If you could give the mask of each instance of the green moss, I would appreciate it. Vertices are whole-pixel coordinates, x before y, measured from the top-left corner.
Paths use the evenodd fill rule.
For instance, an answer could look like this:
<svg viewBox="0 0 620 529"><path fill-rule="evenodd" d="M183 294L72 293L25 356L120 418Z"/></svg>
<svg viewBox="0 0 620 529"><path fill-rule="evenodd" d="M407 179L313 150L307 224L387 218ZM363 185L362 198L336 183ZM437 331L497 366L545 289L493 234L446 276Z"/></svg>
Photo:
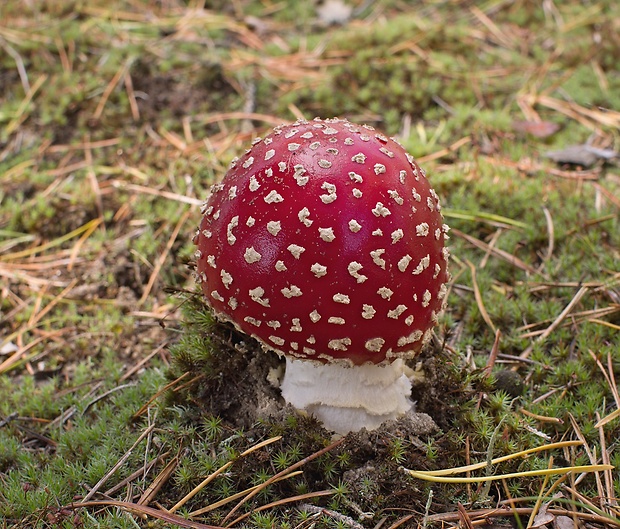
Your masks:
<svg viewBox="0 0 620 529"><path fill-rule="evenodd" d="M0 515L17 527L136 527L133 518L114 509L80 511L69 515L57 510L85 493L114 466L150 423L157 428L102 487L103 492L164 453L162 462L112 495L117 500L142 493L166 463L179 456L174 472L156 499L168 508L223 465L233 464L177 513L182 515L255 485L324 448L331 438L315 421L278 407L275 416L243 421L244 405L258 400L247 391L258 345L215 321L187 280L197 208L181 231L145 304L136 304L186 205L157 193L204 198L248 138L266 126L259 120L250 134L235 119L211 120L214 114L248 110L290 120L294 104L306 117L338 115L377 124L398 138L417 158L433 155L464 139L459 148L423 164L444 203L447 222L452 226L453 283L448 308L432 344L419 359L429 380L417 392L418 408L434 416L442 430L422 439L381 431L347 439L342 446L303 466L303 474L270 486L239 512L295 495L330 489L332 496L309 500L358 520L359 509L377 514L362 525L395 524L403 504L422 513L432 489L431 511L497 499L493 488L469 492L463 485L435 486L408 478L399 468L442 468L464 464L464 445L469 444L471 460L480 461L575 435L571 416L595 453L601 453L598 419L615 410L614 394L590 352L619 376L618 313L595 320L585 312L614 306L620 230L616 202L600 198L618 196L617 167L605 164L596 183L559 177L543 152L590 140L593 131L560 106L569 101L591 110L619 108L620 80L616 74L618 42L613 1L557 3L560 19L529 1L480 7L500 32L457 4L428 3L413 10L398 1L368 6L344 26L326 28L318 24L313 3L241 1L238 7L266 24L251 30L229 2L206 2L213 12L151 6L148 12L135 2L97 3L44 1L37 5L9 0L0 6L4 43L16 52L0 56L1 72L0 243L10 254L62 236L103 214L104 222L83 244L73 268L47 265L66 258L77 239L23 260L0 254L0 333L23 345L44 336L0 381ZM252 514L245 527L338 527L339 520L288 507ZM546 139L521 135L512 124L528 115L524 94L551 96L561 103L556 109L538 103L532 108L542 119L561 124L561 131ZM150 310L173 311L162 321L173 344L128 381L122 374L165 341ZM544 453L494 467L493 473L547 468L550 454ZM594 284L566 318L543 341L536 338L555 321L583 284ZM512 496L538 496L541 479L507 481ZM78 287L56 303L34 330L20 331L74 279ZM617 419L605 426L611 462L620 465L616 442L620 425ZM489 377L485 369L496 335L483 317L484 309L500 334L497 364ZM28 103L17 63L23 64L31 87L39 79L46 80ZM520 259L526 266L472 245L456 231ZM172 390L154 401L138 419L134 414L166 384L184 375ZM579 492L591 498L599 494L593 477L579 482ZM205 523L222 524L231 504L206 515ZM612 145L617 131L598 123L599 141ZM283 438L251 455L240 455L259 442L279 435ZM267 354L258 376L262 382L278 360ZM132 79L138 117L124 76L112 80L126 69ZM476 301L469 263L476 267L476 282L484 308ZM583 448L573 449L574 463L590 463ZM189 144L183 152L171 144L167 132ZM177 326L173 305L183 303L182 325ZM36 279L11 275L17 263ZM168 298L162 286L174 286L183 296ZM290 65L308 72L291 79ZM100 140L112 141L108 147L84 147ZM22 121L11 134L4 129L17 118ZM501 386L502 372L511 372L510 384ZM553 223L552 253L546 212ZM489 213L513 220L500 224ZM527 349L529 358L514 362ZM556 464L567 454L555 452Z"/></svg>

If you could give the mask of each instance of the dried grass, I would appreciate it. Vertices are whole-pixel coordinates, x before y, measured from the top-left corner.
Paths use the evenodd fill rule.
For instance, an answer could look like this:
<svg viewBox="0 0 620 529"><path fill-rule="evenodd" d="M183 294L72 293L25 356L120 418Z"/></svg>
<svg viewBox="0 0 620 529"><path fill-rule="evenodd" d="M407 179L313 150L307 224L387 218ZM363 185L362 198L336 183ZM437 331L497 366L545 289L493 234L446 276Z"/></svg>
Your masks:
<svg viewBox="0 0 620 529"><path fill-rule="evenodd" d="M129 315L154 327L165 317L175 318L175 307L162 292L163 273L181 264L174 261L173 250L198 217L198 207L207 197L191 188L181 192L172 178L153 177L161 160L191 159L221 176L224 158L267 128L305 116L304 111L290 104L290 116L271 115L253 108L242 111L214 110L208 113L187 113L179 118L180 130L162 124L154 129L144 126L144 145L134 146L130 156L141 150L155 156L143 161L139 156L115 157L108 153L121 149L125 139L117 130L112 137L93 139L87 131L68 143L42 142L33 158L15 162L0 177L3 186L21 185L35 173L44 178L35 191L41 200L65 199L79 179L85 176L96 206L96 217L50 240L42 234L12 233L0 242L0 297L7 307L2 324L5 330L0 347L14 342L17 348L0 363L0 376L23 366L23 373L34 372L28 363L45 346L79 333L74 325L55 329L54 313L91 279L88 273L106 251L112 251L141 235L143 223L153 220L134 217L133 205L148 195L152 200L176 205L174 216L162 222L158 258L148 264L151 273L142 277L142 295L131 304ZM280 35L287 25L267 24L261 35L240 20L191 5L184 7L168 1L147 6L129 1L125 9L80 5L74 15L85 19L80 30L102 36L101 26L114 27L117 47L147 42L146 50L156 57L166 57L170 42L202 43L208 51L216 46L204 33L217 29L231 35L230 59L225 65L225 74L240 95L245 92L238 80L239 74L252 69L272 84L277 97L325 82L329 69L346 63L351 52L334 49L325 55L325 41L312 48L291 49ZM47 32L27 16L0 25L0 47L13 59L23 93L3 132L8 139L0 160L6 160L29 133L29 120L52 75L29 70L18 50L23 43L55 48L61 71L68 76L78 68L75 42ZM597 421L602 454L590 450L576 422L571 424L592 465L571 468L570 473L595 469L599 499L592 501L578 494L578 478L566 488L584 508L549 508L546 512L611 527L620 526L610 466L609 443L602 428L620 415L620 403L610 358L605 368L597 358L596 363L614 392L616 410ZM620 111L591 107L560 99L542 84L554 57L548 63L523 74L531 80L515 98L527 120L542 121L541 112L577 123L606 140L614 136L608 131L620 128ZM536 346L563 325L590 322L618 330L618 326L607 320L620 313L620 304L610 303L592 310L574 310L590 292L609 292L619 285L618 273L610 281L526 283L532 291L543 292L560 287L576 287L574 297L554 319L534 322L515 330L534 342L520 354L524 361ZM137 515L146 515L185 527L206 528L213 527L172 514L217 476L215 472L167 511L147 506L171 477L179 458L171 457L136 503L111 500L89 502L154 428L153 424L144 430L130 449L74 508L116 506ZM491 259L499 259L525 273L540 276L541 270L497 246L503 230L524 228L517 220L468 212L497 229L489 243L455 228L452 233L486 255L480 264L463 263L471 272L475 301L485 323L496 336L494 355L498 352L500 335L484 304L475 274ZM595 186L607 202L620 209L620 199L600 183L605 171L600 166L587 170L554 167L535 159L514 160L497 153L479 156L489 165L528 174L543 172L567 181ZM137 127L143 117L132 69L132 59L125 59L97 93L89 94L96 102L89 118L98 123L113 112L111 100L122 91L129 101L127 120ZM485 45L518 52L524 44L519 31L496 24L489 10L456 1L454 8L467 6L471 25L465 37L485 41ZM510 508L474 509L425 516L423 524L438 523L475 527L492 518L528 515L534 520L541 501L532 508L515 507L522 500L513 498ZM243 504L279 479L289 479L310 457L274 476L262 485L239 493L226 501L240 500L223 521L235 525L251 513L233 519ZM419 158L441 172L440 161L472 146L475 137L469 133ZM544 4L563 33L600 20L597 3L577 19L564 21L551 2ZM453 74L470 76L473 85L489 79L500 79L513 73L509 68L495 67ZM416 37L391 48L393 53L408 52L438 68ZM127 380L165 350L166 341L127 367L121 381ZM134 418L143 416L153 402L167 391L189 382L187 373L161 389L135 413ZM103 251L93 238L113 224L122 226ZM554 220L545 209L549 245L543 259L549 261L555 253ZM330 490L278 500L257 510L329 495ZM356 21L359 32L381 15L383 7L376 6L366 20ZM592 69L603 89L610 84L604 70L593 60ZM199 140L194 127L217 126L218 132ZM169 35L150 39L135 28L167 30ZM60 427L76 412L72 407L47 426ZM112 495L141 474L145 467L105 493ZM559 418L539 416L522 409L523 415L554 424ZM221 502L192 512L192 519L225 504ZM278 46L279 54L265 52L266 44ZM390 526L395 528L410 521L410 514ZM164 453L148 469L169 459ZM315 454L313 459L337 446L338 442ZM0 212L0 227L7 223L6 213ZM100 386L96 384L88 395L94 397ZM122 306L121 298L108 301ZM609 215L591 223L611 220ZM243 453L262 448L264 442ZM33 207L33 201L25 201L24 207ZM469 464L467 472L481 467ZM464 483L474 480L468 473Z"/></svg>

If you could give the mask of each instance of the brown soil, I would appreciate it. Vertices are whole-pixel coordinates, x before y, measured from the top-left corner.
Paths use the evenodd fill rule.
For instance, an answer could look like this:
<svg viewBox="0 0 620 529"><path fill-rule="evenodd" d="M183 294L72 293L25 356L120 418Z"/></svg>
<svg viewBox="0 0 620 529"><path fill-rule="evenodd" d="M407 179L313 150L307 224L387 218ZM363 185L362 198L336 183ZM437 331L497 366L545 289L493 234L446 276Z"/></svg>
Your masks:
<svg viewBox="0 0 620 529"><path fill-rule="evenodd" d="M206 414L220 417L235 428L249 428L257 422L263 420L280 421L296 411L283 401L278 386L284 371L284 361L273 352L263 350L256 341L236 331L228 324L215 323L209 337L212 343L221 345L211 359L206 382L200 382L192 398ZM418 373L424 372L423 379L413 390L413 398L417 405L415 411L398 420L385 423L380 429L390 435L407 438L413 435L427 435L437 430L437 425L431 416L440 414L438 422L445 422L439 395L445 391L445 381L438 376L425 374L437 372L437 361L432 355L432 351L426 351L427 358L421 357L416 368ZM359 433L360 439L369 432ZM198 364L193 370L204 368Z"/></svg>

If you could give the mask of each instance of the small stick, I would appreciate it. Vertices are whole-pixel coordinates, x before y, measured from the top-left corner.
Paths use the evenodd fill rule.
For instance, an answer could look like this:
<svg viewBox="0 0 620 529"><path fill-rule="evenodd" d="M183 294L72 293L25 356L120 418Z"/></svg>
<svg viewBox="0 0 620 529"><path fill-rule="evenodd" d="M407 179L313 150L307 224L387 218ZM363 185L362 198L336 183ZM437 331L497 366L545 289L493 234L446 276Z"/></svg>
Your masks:
<svg viewBox="0 0 620 529"><path fill-rule="evenodd" d="M31 88L29 83L28 76L23 60L17 51L8 44L4 38L0 38L0 46L12 57L16 64L17 70L25 93L30 92Z"/></svg>
<svg viewBox="0 0 620 529"><path fill-rule="evenodd" d="M129 378L134 374L145 364L164 349L168 346L169 342L165 341L164 343L160 345L125 373L119 380L121 382Z"/></svg>
<svg viewBox="0 0 620 529"><path fill-rule="evenodd" d="M601 499L601 508L610 514L612 514L608 507L609 505L617 506L617 501L615 497L612 472L611 469L603 472L603 476L605 484L606 493L606 497ZM610 460L609 453L606 442L604 429L601 425L598 429L599 433L601 456L601 460L603 464L610 465ZM600 422L600 416L597 410L596 415L597 422Z"/></svg>
<svg viewBox="0 0 620 529"><path fill-rule="evenodd" d="M194 521L185 519L184 517L169 513L165 511L151 507L129 502L109 500L103 501L83 501L76 503L72 503L63 507L67 509L76 509L88 507L98 507L115 506L136 514L148 516L161 520L169 524L173 524L182 528L199 529L225 529L220 526L215 526L204 524Z"/></svg>
<svg viewBox="0 0 620 529"><path fill-rule="evenodd" d="M561 418L557 417L552 417L540 415L529 411L522 407L519 411L524 415L532 418L538 421L556 424L562 424L565 422Z"/></svg>
<svg viewBox="0 0 620 529"><path fill-rule="evenodd" d="M149 462L141 468L135 471L123 480L104 492L104 495L109 497L128 484L150 470L154 466L159 463L169 455L169 452L165 452L167 453L162 454Z"/></svg>
<svg viewBox="0 0 620 529"><path fill-rule="evenodd" d="M563 321L586 293L588 291L588 287L582 286L565 308L558 316L536 340L519 355L522 359L529 357L533 350L535 344L545 340Z"/></svg>
<svg viewBox="0 0 620 529"><path fill-rule="evenodd" d="M124 76L124 82L127 94L131 112L134 121L138 121L140 118L140 114L139 109L135 95L132 78L129 69L126 69Z"/></svg>
<svg viewBox="0 0 620 529"><path fill-rule="evenodd" d="M549 478L548 474L544 478L540 488L539 494L537 498L532 511L530 514L526 527L533 527L535 518L540 510L544 496L544 491L547 485ZM551 469L553 466L553 456L550 456L548 463L548 469Z"/></svg>
<svg viewBox="0 0 620 529"><path fill-rule="evenodd" d="M168 191L155 189L135 184L131 184L118 180L113 180L109 183L113 188L133 191L137 193L143 193L161 197L171 200L173 200L195 206L200 206L205 201L194 197L189 197ZM130 168L125 166L125 170L131 174Z"/></svg>
<svg viewBox="0 0 620 529"><path fill-rule="evenodd" d="M326 447L294 464L273 476L262 484L263 488L258 488L250 493L239 502L227 515L221 523L227 523L234 513L245 503L265 488L283 476L311 461L319 457L332 450L341 444L345 438L340 438ZM230 527L230 523L229 525L226 527Z"/></svg>
<svg viewBox="0 0 620 529"><path fill-rule="evenodd" d="M457 511L461 525L467 529L475 529L471 519L466 510L464 506L459 502L457 506Z"/></svg>
<svg viewBox="0 0 620 529"><path fill-rule="evenodd" d="M18 418L18 414L17 412L13 412L8 416L0 421L0 428L6 425L16 418Z"/></svg>
<svg viewBox="0 0 620 529"><path fill-rule="evenodd" d="M596 465L597 461L596 452L592 450L586 441L585 437L582 432L576 420L573 415L569 413L569 418L574 431L579 440L583 442L583 448L587 455L592 465ZM604 491L602 482L598 473L598 472L594 475L596 483L598 495L599 499L604 497ZM581 480L583 477L582 475L577 482Z"/></svg>
<svg viewBox="0 0 620 529"><path fill-rule="evenodd" d="M304 504L299 506L304 510L310 513L319 514L325 515L336 520L336 522L342 523L354 529L363 529L363 526L356 522L351 518L347 516L332 510L309 504Z"/></svg>
<svg viewBox="0 0 620 529"><path fill-rule="evenodd" d="M485 368L487 377L489 376L496 362L498 356L499 350L499 345L501 337L501 330L497 329L495 332L495 337L493 345L488 359Z"/></svg>
<svg viewBox="0 0 620 529"><path fill-rule="evenodd" d="M428 521L429 513L432 505L433 493L433 489L430 489L428 495L427 500L425 506L425 513L422 522L422 529L426 529Z"/></svg>
<svg viewBox="0 0 620 529"><path fill-rule="evenodd" d="M178 465L178 457L174 457L171 461L169 461L161 472L157 476L140 497L138 501L138 504L147 506L152 501L159 491L168 480ZM141 468L138 472L142 472Z"/></svg>
<svg viewBox="0 0 620 529"><path fill-rule="evenodd" d="M184 505L207 485L223 472L231 466L235 462L232 460L226 463L213 472L208 476L197 486L167 511L173 513ZM245 451L239 456L240 458L281 439L281 436L277 436L261 442Z"/></svg>
<svg viewBox="0 0 620 529"><path fill-rule="evenodd" d="M535 274L539 272L531 266L515 256L501 249L492 247L482 241L463 232L455 228L451 228L451 232L455 235L463 239L472 245L484 251L487 251L496 257L500 258L522 270Z"/></svg>
<svg viewBox="0 0 620 529"><path fill-rule="evenodd" d="M15 113L14 117L5 128L6 135L9 136L19 128L22 123L28 116L26 112L28 106L34 97L36 93L47 80L48 76L44 74L39 77L34 83L31 88L26 94L25 98L23 99Z"/></svg>
<svg viewBox="0 0 620 529"><path fill-rule="evenodd" d="M117 386L99 395L86 404L80 415L83 416L90 408L92 406L99 401L118 391L121 391L126 388L135 386L137 382L132 382L134 383L130 383Z"/></svg>
<svg viewBox="0 0 620 529"><path fill-rule="evenodd" d="M132 416L132 420L136 420L140 416L148 409L152 402L169 389L177 384L186 377L190 375L189 370L181 375L176 379L167 384L159 390Z"/></svg>
<svg viewBox="0 0 620 529"><path fill-rule="evenodd" d="M498 228L494 233L491 239L488 244L489 248L482 259L479 264L480 269L485 268L491 254L491 250L495 248L500 236L503 232L502 228Z"/></svg>
<svg viewBox="0 0 620 529"><path fill-rule="evenodd" d="M471 271L473 288L474 290L474 296L478 306L480 312L484 320L494 333L498 332L497 331L484 305L480 291L477 283L476 276L476 269L472 262L466 261Z"/></svg>
<svg viewBox="0 0 620 529"><path fill-rule="evenodd" d="M388 527L388 529L396 529L404 524L413 518L414 518L414 515L410 514L404 516L398 520ZM375 528L376 529L380 528L378 524ZM425 527L426 526L422 525L422 529L425 529ZM385 518L383 518L382 523L384 519L385 521ZM423 519L423 523L424 525L424 520Z"/></svg>
<svg viewBox="0 0 620 529"><path fill-rule="evenodd" d="M503 506L498 508L492 508L475 510L468 513L471 518L482 519L490 518L507 517L518 515L527 515L531 513L533 509L529 507L517 507L508 509ZM617 519L590 513L575 513L565 509L555 508L551 508L546 511L551 514L568 516L572 514L576 514L581 520L601 523L605 525L610 524L620 528L620 523ZM455 512L441 513L429 516L429 522L459 522L459 514Z"/></svg>
<svg viewBox="0 0 620 529"><path fill-rule="evenodd" d="M125 63L116 73L106 87L101 98L93 115L93 120L99 120L103 113L106 104L110 96L120 81L123 77L128 68L129 64Z"/></svg>
<svg viewBox="0 0 620 529"><path fill-rule="evenodd" d="M334 495L336 493L332 490L322 490L324 491L313 492L285 498L270 503L257 508L240 516L230 524L230 526L235 525L239 522L248 517L254 512L258 512L282 505L299 501L318 497ZM349 520L354 523L355 523L352 519L339 513L335 513ZM354 528L361 527L358 523ZM321 509L322 512L328 510L324 509ZM344 522L347 523L347 521L343 519ZM334 512L333 510L328 512ZM326 511L324 514L328 514Z"/></svg>
<svg viewBox="0 0 620 529"><path fill-rule="evenodd" d="M103 215L103 209L101 209L101 214L95 219L90 223L88 228L80 237L73 246L71 250L69 261L67 266L67 270L71 271L78 258L79 253L82 247L85 242L101 224L105 230L105 226L103 223L104 218Z"/></svg>
<svg viewBox="0 0 620 529"><path fill-rule="evenodd" d="M93 155L91 147L84 148L84 156L88 166L86 173L92 189L95 199L95 203L97 208L98 218L102 224L102 227L104 234L106 230L105 225L104 209L99 182L93 166ZM83 143L88 144L90 143L90 135L87 135L87 140ZM70 270L72 266L72 262L68 268Z"/></svg>
<svg viewBox="0 0 620 529"><path fill-rule="evenodd" d="M547 223L548 241L548 245L546 255L543 260L548 262L551 258L554 250L554 225L553 220L551 214L547 208L543 206L543 212L545 216Z"/></svg>
<svg viewBox="0 0 620 529"><path fill-rule="evenodd" d="M162 267L178 236L181 229L191 214L191 209L188 209L181 217L174 229L166 245L165 249L161 253L156 262L155 266L146 286L145 286L144 291L138 303L139 306L143 305L148 298L160 272Z"/></svg>
<svg viewBox="0 0 620 529"><path fill-rule="evenodd" d="M216 509L230 502L240 498L244 496L250 492L258 488L262 488L260 484L259 484L236 493L229 496L190 513L190 516L193 517L198 516ZM299 475L303 474L303 471L295 471L284 476L276 481L283 481Z"/></svg>

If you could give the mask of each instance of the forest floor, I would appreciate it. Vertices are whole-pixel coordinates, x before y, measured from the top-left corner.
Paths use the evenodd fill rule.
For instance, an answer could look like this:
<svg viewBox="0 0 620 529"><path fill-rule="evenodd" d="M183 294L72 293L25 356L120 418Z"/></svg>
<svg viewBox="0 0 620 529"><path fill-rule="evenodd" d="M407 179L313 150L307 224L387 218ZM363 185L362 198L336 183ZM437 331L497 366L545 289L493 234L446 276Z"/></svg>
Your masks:
<svg viewBox="0 0 620 529"><path fill-rule="evenodd" d="M552 2L352 0L116 1L4 0L0 6L0 527L160 527L357 528L514 526L563 528L620 526L620 396L616 382L620 369L620 18L613 0ZM211 319L192 278L193 235L210 188L253 139L280 123L335 115L376 127L397 138L425 169L442 202L446 222L452 227L449 303L430 344L412 365L419 375L413 396L426 421L402 420L335 440L317 422L286 407L267 376L282 361Z"/></svg>

